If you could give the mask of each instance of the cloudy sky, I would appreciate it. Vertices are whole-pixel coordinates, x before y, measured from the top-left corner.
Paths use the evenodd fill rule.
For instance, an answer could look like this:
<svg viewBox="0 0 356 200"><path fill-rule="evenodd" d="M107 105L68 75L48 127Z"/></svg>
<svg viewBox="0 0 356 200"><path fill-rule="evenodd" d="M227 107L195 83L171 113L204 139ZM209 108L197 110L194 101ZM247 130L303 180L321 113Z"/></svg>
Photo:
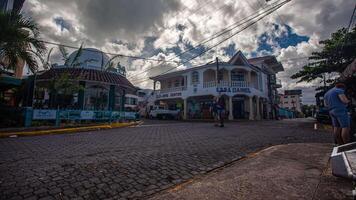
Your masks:
<svg viewBox="0 0 356 200"><path fill-rule="evenodd" d="M267 8L280 0L270 1L266 4L265 0L100 0L26 0L24 5L23 12L35 20L40 26L43 40L77 46L84 42L84 47L94 47L103 51L170 61L184 62L229 36L232 32L239 31L243 26L237 28L223 36L210 41L188 53L178 56L182 52L193 47L232 24L236 23L264 8ZM297 83L289 77L307 63L306 57L312 52L320 49L319 41L329 37L331 33L342 27L346 27L350 18L354 4L354 0L292 0L277 11L209 51L203 55L178 68L190 67L211 61L217 56L225 62L240 49L248 58L263 55L273 54L284 64L285 71L277 75L282 81L283 89L303 89L303 102L307 104L314 103L314 90L316 85L321 84L317 81L310 83ZM177 65L173 63L117 58L119 62L126 66L130 80L142 87L150 87L153 83L146 78L166 71ZM52 55L53 61L58 61L58 52Z"/></svg>

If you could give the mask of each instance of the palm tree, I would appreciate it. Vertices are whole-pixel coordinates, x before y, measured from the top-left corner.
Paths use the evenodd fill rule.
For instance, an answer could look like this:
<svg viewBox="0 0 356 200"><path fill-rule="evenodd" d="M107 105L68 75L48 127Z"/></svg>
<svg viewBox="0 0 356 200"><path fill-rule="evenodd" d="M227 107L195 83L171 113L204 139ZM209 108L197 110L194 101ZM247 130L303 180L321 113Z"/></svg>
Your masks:
<svg viewBox="0 0 356 200"><path fill-rule="evenodd" d="M36 58L43 56L46 51L46 48L43 42L39 40L39 35L40 33L37 25L32 19L24 17L21 13L15 12L4 12L0 11L0 66L6 69L15 69L17 65L22 61L25 61L32 72L36 72L38 68L38 63Z"/></svg>

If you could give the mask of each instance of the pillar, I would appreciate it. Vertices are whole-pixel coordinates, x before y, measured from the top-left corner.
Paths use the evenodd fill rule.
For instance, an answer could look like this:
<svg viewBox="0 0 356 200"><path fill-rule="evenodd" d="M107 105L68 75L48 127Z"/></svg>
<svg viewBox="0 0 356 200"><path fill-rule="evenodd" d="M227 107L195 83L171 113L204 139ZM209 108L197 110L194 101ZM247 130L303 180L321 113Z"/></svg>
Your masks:
<svg viewBox="0 0 356 200"><path fill-rule="evenodd" d="M260 98L258 97L256 97L256 116L257 120L260 120L261 119L260 108Z"/></svg>
<svg viewBox="0 0 356 200"><path fill-rule="evenodd" d="M248 87L251 87L252 86L251 79L251 71L248 71L247 81Z"/></svg>
<svg viewBox="0 0 356 200"><path fill-rule="evenodd" d="M228 70L228 86L232 87L230 86L232 86L231 81L232 83L231 76L231 70Z"/></svg>
<svg viewBox="0 0 356 200"><path fill-rule="evenodd" d="M83 110L84 108L84 99L85 85L85 81L80 81L79 84L81 88L80 89L78 93L78 104L79 108Z"/></svg>
<svg viewBox="0 0 356 200"><path fill-rule="evenodd" d="M156 88L156 82L158 81L154 81L153 84L153 89L155 92Z"/></svg>
<svg viewBox="0 0 356 200"><path fill-rule="evenodd" d="M233 111L232 98L234 97L230 96L229 97L229 114L228 118L229 120L233 120Z"/></svg>
<svg viewBox="0 0 356 200"><path fill-rule="evenodd" d="M183 119L186 120L187 120L187 110L188 112L187 103L187 99L184 99L183 102Z"/></svg>
<svg viewBox="0 0 356 200"><path fill-rule="evenodd" d="M113 109L114 111L115 101L115 85L110 85L109 96L108 110L112 111Z"/></svg>
<svg viewBox="0 0 356 200"><path fill-rule="evenodd" d="M126 91L124 90L122 90L121 103L120 107L120 111L125 111L125 107L126 97L125 97L126 95Z"/></svg>
<svg viewBox="0 0 356 200"><path fill-rule="evenodd" d="M262 101L261 108L261 119L264 119L264 104Z"/></svg>
<svg viewBox="0 0 356 200"><path fill-rule="evenodd" d="M253 112L254 114L253 107L253 99L252 98L254 97L250 96L249 97L249 120L254 120L254 115Z"/></svg>

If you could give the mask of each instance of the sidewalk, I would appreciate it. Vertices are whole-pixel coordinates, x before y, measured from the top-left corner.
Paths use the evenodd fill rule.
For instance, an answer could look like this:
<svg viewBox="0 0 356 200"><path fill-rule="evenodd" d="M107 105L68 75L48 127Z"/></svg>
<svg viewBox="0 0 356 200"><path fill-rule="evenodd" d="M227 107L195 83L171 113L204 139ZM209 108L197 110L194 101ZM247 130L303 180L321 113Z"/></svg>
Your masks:
<svg viewBox="0 0 356 200"><path fill-rule="evenodd" d="M75 126L61 127L38 127L22 128L6 130L0 130L0 138L12 137L25 136L46 135L51 134L56 134L73 133L82 132L93 131L109 129L126 127L131 126L137 125L141 123L141 121L137 121L135 122L117 122L101 124L92 124Z"/></svg>
<svg viewBox="0 0 356 200"><path fill-rule="evenodd" d="M152 197L151 200L176 199L217 199L221 200L228 199L331 199L352 199L351 193L352 189L351 182L332 176L328 161L332 148L331 144L301 144L296 144L280 145L268 148L262 151L236 162L231 165L217 170L205 176L193 180Z"/></svg>

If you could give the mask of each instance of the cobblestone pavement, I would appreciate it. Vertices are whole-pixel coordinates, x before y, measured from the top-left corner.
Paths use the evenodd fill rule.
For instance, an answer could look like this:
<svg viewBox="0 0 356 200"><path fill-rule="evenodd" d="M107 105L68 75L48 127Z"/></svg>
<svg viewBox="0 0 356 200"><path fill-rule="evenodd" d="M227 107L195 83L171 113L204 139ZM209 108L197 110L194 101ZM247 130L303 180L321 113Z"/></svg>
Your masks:
<svg viewBox="0 0 356 200"><path fill-rule="evenodd" d="M157 192L170 187L240 158L248 153L276 144L302 142L332 142L331 136L323 131L314 131L310 122L285 120L280 121L240 122L228 123L225 128L213 127L211 123L168 123L160 124L156 122L152 123L145 123L137 127L73 134L53 135L0 139L0 199L102 199L106 198L121 199L138 199L145 198Z"/></svg>

